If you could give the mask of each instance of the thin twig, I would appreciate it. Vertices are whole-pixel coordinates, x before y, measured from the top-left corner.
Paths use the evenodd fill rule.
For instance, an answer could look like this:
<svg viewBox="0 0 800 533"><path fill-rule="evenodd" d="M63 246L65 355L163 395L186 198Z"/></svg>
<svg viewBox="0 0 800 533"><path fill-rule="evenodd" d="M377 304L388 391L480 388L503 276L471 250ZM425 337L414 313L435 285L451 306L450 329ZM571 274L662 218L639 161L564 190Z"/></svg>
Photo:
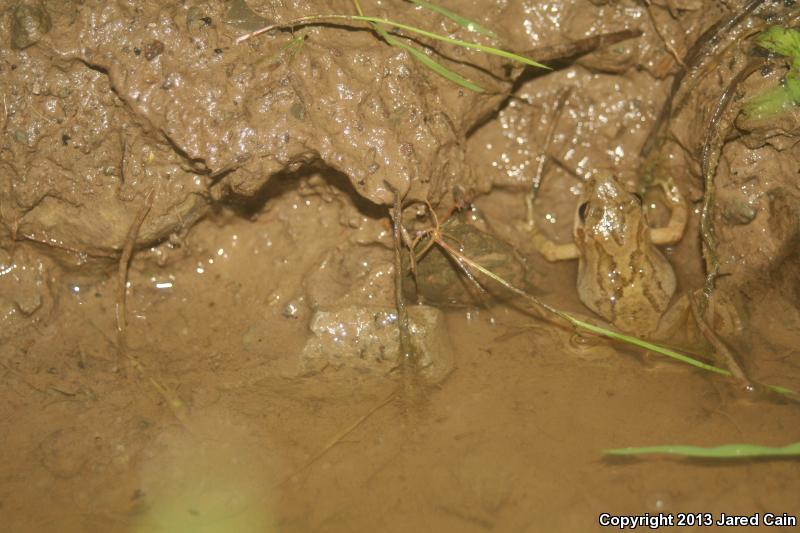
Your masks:
<svg viewBox="0 0 800 533"><path fill-rule="evenodd" d="M527 219L529 227L533 227L534 223L533 206L542 183L545 164L548 159L548 151L555 133L555 131L564 108L566 101L572 93L574 88L570 87L560 91L557 97L557 103L551 115L544 142L537 159L537 168L531 183L531 189L526 197Z"/></svg>
<svg viewBox="0 0 800 533"><path fill-rule="evenodd" d="M125 185L125 161L127 150L127 141L123 132L121 136L121 153L119 165L120 173L120 183L118 188L117 195L119 196L122 190Z"/></svg>
<svg viewBox="0 0 800 533"><path fill-rule="evenodd" d="M19 232L19 220L15 220L12 224L12 240L17 240L19 238L34 242L53 248L63 250L77 256L85 256L112 259L116 257L115 253L97 248L84 248L80 249L69 246L60 242L55 239L49 239L46 234L42 237L29 233L25 233Z"/></svg>
<svg viewBox="0 0 800 533"><path fill-rule="evenodd" d="M9 121L8 106L7 108L6 96L4 92L3 95L3 101L4 117L2 130L0 130L0 131L5 132L7 126Z"/></svg>
<svg viewBox="0 0 800 533"><path fill-rule="evenodd" d="M314 464L347 436L360 426L370 417L379 410L393 401L397 395L397 391L391 393L388 397L378 404L373 407L366 413L351 424L340 431L321 449L298 469L294 471L279 482L276 486L280 487L284 485L289 481L295 478Z"/></svg>
<svg viewBox="0 0 800 533"><path fill-rule="evenodd" d="M632 28L613 32L596 35L569 42L543 46L519 52L520 55L540 58L539 61L546 62L551 62L575 57L589 53L612 44L641 36L643 33L639 28Z"/></svg>

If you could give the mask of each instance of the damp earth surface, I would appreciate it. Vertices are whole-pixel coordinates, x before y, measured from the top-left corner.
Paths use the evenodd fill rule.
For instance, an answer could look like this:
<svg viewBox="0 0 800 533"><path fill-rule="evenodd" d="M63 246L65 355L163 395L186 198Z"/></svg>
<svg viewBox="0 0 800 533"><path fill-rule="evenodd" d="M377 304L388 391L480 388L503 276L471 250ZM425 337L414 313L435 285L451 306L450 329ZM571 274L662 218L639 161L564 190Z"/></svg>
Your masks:
<svg viewBox="0 0 800 533"><path fill-rule="evenodd" d="M691 512L799 514L800 466L796 460L692 460L662 456L623 460L603 454L608 449L666 444L782 446L800 440L800 412L795 397L744 391L741 383L635 348L573 331L443 251L437 238L550 306L602 324L577 297L577 261L548 263L534 247L531 226L555 242L570 243L580 190L591 177L609 175L640 193L651 224L666 225L670 212L657 184L669 179L685 196L690 220L680 242L662 250L677 275L676 300L712 284L702 318L753 382L800 390L800 113L792 104L767 117L746 112L747 102L792 80L792 61L756 45L756 37L770 26L797 26L800 7L772 0L444 1L440 4L496 32L494 39L412 2L360 2L364 12L456 38L516 51L547 63L552 70L523 68L507 60L400 31L392 37L483 87L480 94L437 75L404 47L388 45L371 26L350 19L284 27L244 40L236 39L263 26L318 14L356 14L356 5L342 1L0 1L0 520L7 531L459 531L590 531L601 513L624 515ZM689 317L665 343L717 366L726 367ZM406 248L415 237L426 252L411 260ZM396 195L403 198L401 217L392 217ZM395 241L399 221L408 239Z"/></svg>

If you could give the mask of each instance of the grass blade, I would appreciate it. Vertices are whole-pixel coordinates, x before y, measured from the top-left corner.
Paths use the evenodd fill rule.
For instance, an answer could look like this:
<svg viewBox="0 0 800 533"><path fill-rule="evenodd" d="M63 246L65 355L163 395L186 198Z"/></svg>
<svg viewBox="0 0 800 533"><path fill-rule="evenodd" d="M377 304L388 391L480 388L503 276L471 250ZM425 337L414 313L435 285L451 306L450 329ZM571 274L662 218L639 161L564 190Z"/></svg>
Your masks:
<svg viewBox="0 0 800 533"><path fill-rule="evenodd" d="M461 47L487 53L539 68L549 69L550 68L526 57L493 47L470 42L463 41L434 33L412 26L390 20L363 16L347 16L347 18L388 25L427 37L436 40L444 42Z"/></svg>
<svg viewBox="0 0 800 533"><path fill-rule="evenodd" d="M393 37L385 30L377 24L371 23L375 30L388 44L405 50L425 66L434 72L448 80L476 93L483 93L484 89L476 84L440 64L422 52L413 47L408 45ZM360 16L364 15L357 0L354 1Z"/></svg>
<svg viewBox="0 0 800 533"><path fill-rule="evenodd" d="M730 444L713 447L702 447L686 445L669 445L642 447L635 447L604 450L607 455L628 456L654 454L678 455L686 457L721 459L771 457L800 457L800 442L796 442L783 447L771 447L748 444Z"/></svg>
<svg viewBox="0 0 800 533"><path fill-rule="evenodd" d="M384 38L390 45L398 47L408 51L411 55L425 66L436 73L450 81L459 85L469 90L479 93L486 92L483 88L458 74L448 69L431 58L424 53L386 34Z"/></svg>
<svg viewBox="0 0 800 533"><path fill-rule="evenodd" d="M498 38L496 34L490 30L475 22L467 19L443 7L439 6L420 0L408 0L408 1L424 8L440 14L451 20L469 31L479 33L490 38L494 39Z"/></svg>
<svg viewBox="0 0 800 533"><path fill-rule="evenodd" d="M568 321L580 328L605 337L623 342L648 350L653 351L672 358L701 369L728 376L732 374L728 371L702 362L693 358L677 352L666 347L649 342L638 338L613 331L575 318L569 315Z"/></svg>
<svg viewBox="0 0 800 533"><path fill-rule="evenodd" d="M289 21L268 26L241 36L234 40L237 44L256 36L280 28L289 28L306 24L313 24L328 20L343 20L368 22L373 24L380 24L401 29L436 40L464 48L479 51L508 59L534 67L548 69L550 68L524 56L493 47L451 38L405 24L381 18L357 15L333 15L315 15L299 18Z"/></svg>

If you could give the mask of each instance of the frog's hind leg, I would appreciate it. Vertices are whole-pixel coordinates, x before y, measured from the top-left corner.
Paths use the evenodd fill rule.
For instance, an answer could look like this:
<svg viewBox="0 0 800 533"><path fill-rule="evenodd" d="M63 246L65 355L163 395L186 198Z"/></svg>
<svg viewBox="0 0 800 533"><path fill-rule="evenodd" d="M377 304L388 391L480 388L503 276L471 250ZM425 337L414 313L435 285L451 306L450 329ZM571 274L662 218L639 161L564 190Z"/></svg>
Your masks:
<svg viewBox="0 0 800 533"><path fill-rule="evenodd" d="M691 316L691 304L688 294L680 294L674 302L666 310L659 321L658 327L652 337L658 340L668 339L689 340L684 338L688 333L689 320Z"/></svg>
<svg viewBox="0 0 800 533"><path fill-rule="evenodd" d="M693 349L699 344L691 325L692 312L690 299L688 294L680 294L669 306L664 312L659 321L657 329L653 333L646 337L646 340L651 340L660 346L682 352L692 356L700 357ZM664 363L664 357L660 354L649 350L644 353L643 361L649 366L656 367Z"/></svg>
<svg viewBox="0 0 800 533"><path fill-rule="evenodd" d="M708 311L701 311L699 299L703 297L701 291L697 291L689 296L692 312L696 323L701 333L713 348L715 357L723 364L735 379L741 383L746 391L754 391L758 389L757 385L750 380L741 364L730 348L726 345L714 330L706 321L705 315Z"/></svg>
<svg viewBox="0 0 800 533"><path fill-rule="evenodd" d="M688 207L685 199L676 185L670 180L660 182L670 211L670 220L666 226L657 228L651 228L650 234L652 242L657 245L667 245L674 244L680 241L684 233L688 218Z"/></svg>

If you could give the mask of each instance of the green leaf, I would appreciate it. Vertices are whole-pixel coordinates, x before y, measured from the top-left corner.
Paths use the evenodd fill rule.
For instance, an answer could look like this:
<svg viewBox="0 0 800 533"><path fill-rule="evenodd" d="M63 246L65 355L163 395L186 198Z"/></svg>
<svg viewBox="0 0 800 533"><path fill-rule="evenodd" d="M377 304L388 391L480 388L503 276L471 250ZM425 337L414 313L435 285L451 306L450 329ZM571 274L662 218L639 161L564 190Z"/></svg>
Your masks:
<svg viewBox="0 0 800 533"><path fill-rule="evenodd" d="M779 86L768 90L763 93L749 99L743 107L742 112L747 120L761 120L771 118L779 115L789 110L794 103L790 93L785 86Z"/></svg>
<svg viewBox="0 0 800 533"><path fill-rule="evenodd" d="M407 0L424 8L440 14L448 18L469 31L482 34L493 39L497 39L498 38L496 34L490 30L475 22L467 19L443 7L431 4L422 0Z"/></svg>
<svg viewBox="0 0 800 533"><path fill-rule="evenodd" d="M774 53L791 58L792 62L792 67L786 76L784 83L779 86L765 91L748 99L741 111L746 119L751 125L756 124L760 121L772 118L782 114L800 103L800 31L778 26L772 26L757 36L756 43L760 46Z"/></svg>
<svg viewBox="0 0 800 533"><path fill-rule="evenodd" d="M763 32L757 37L756 42L758 45L772 52L792 58L795 70L800 68L800 31L777 26L773 26Z"/></svg>
<svg viewBox="0 0 800 533"><path fill-rule="evenodd" d="M688 457L722 459L768 457L791 457L800 456L800 441L785 446L776 448L749 444L730 444L713 447L703 447L684 445L668 445L644 447L635 447L605 450L605 454L623 456L628 456L650 454L661 454L678 455Z"/></svg>

